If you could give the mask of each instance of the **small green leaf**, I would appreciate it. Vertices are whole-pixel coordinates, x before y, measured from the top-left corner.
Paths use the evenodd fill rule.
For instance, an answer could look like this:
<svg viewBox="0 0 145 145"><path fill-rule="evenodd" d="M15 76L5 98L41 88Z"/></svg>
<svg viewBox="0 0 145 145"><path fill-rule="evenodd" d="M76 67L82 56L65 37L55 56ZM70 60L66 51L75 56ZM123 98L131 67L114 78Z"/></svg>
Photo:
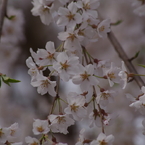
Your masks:
<svg viewBox="0 0 145 145"><path fill-rule="evenodd" d="M20 80L16 80L11 78L9 78L9 83L15 83L22 82Z"/></svg>
<svg viewBox="0 0 145 145"><path fill-rule="evenodd" d="M137 65L145 68L145 65L139 64Z"/></svg>
<svg viewBox="0 0 145 145"><path fill-rule="evenodd" d="M4 83L10 86L9 82L10 83L17 83L21 81L10 78L5 75L2 75L2 79Z"/></svg>
<svg viewBox="0 0 145 145"><path fill-rule="evenodd" d="M13 15L11 16L7 16L8 19L11 20L15 18L17 16Z"/></svg>
<svg viewBox="0 0 145 145"><path fill-rule="evenodd" d="M140 52L139 50L135 55L134 58L137 58Z"/></svg>
<svg viewBox="0 0 145 145"><path fill-rule="evenodd" d="M114 26L121 24L123 21L121 20L116 21L118 22L112 23L110 24Z"/></svg>

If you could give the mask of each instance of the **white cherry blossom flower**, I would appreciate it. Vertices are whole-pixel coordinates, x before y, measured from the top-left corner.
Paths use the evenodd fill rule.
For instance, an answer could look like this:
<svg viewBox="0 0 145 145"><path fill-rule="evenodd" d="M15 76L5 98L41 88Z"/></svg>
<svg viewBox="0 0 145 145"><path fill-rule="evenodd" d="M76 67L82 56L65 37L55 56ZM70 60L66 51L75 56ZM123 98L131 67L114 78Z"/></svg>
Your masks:
<svg viewBox="0 0 145 145"><path fill-rule="evenodd" d="M134 102L128 106L133 107L137 110L142 114L145 115L145 88L143 85L141 89L141 91L144 93L140 95L137 99L133 99Z"/></svg>
<svg viewBox="0 0 145 145"><path fill-rule="evenodd" d="M44 49L38 49L37 54L39 58L39 65L42 66L52 65L54 61L55 63L56 59L58 53L55 51L54 42L49 41L48 43L47 41L45 48L46 46L46 50Z"/></svg>
<svg viewBox="0 0 145 145"><path fill-rule="evenodd" d="M39 140L35 138L33 138L29 136L28 136L26 137L25 138L25 142L29 145L40 145Z"/></svg>
<svg viewBox="0 0 145 145"><path fill-rule="evenodd" d="M84 143L85 138L84 135L85 129L83 129L85 128L81 129L79 136L78 142L74 145L83 145Z"/></svg>
<svg viewBox="0 0 145 145"><path fill-rule="evenodd" d="M49 127L48 124L48 120L46 120L34 119L33 126L33 133L36 135L49 133L48 132L51 130L47 127ZM28 141L28 140L27 139L27 141Z"/></svg>
<svg viewBox="0 0 145 145"><path fill-rule="evenodd" d="M5 143L7 140L8 135L9 136L11 132L10 129L5 127L3 129L0 125L0 143Z"/></svg>
<svg viewBox="0 0 145 145"><path fill-rule="evenodd" d="M92 127L96 126L101 127L101 120L99 111L96 109L94 109L91 113L90 111L89 118L89 126Z"/></svg>
<svg viewBox="0 0 145 145"><path fill-rule="evenodd" d="M105 69L104 72L108 79L109 83L111 87L115 84L113 83L120 83L120 77L118 75L119 71L120 73L120 68L116 67L113 66L113 63L111 63L111 65L110 69Z"/></svg>
<svg viewBox="0 0 145 145"><path fill-rule="evenodd" d="M105 37L103 38L107 37L107 33L111 31L110 28L110 19L105 19L107 20L102 20L104 21L100 22L97 28L98 35L101 37Z"/></svg>
<svg viewBox="0 0 145 145"><path fill-rule="evenodd" d="M30 57L26 60L26 64L28 67L29 68L28 73L32 78L32 81L36 79L36 78L39 73L41 73L43 72L39 71L35 63L33 62L32 57Z"/></svg>
<svg viewBox="0 0 145 145"><path fill-rule="evenodd" d="M43 24L44 23L45 25L49 25L51 23L52 19L51 9L53 8L53 4L54 0L33 0L33 2L32 2L34 6L32 10L31 11L34 16L40 16L40 18Z"/></svg>
<svg viewBox="0 0 145 145"><path fill-rule="evenodd" d="M62 26L66 26L68 28L72 28L74 29L77 23L78 24L82 22L82 17L78 12L77 14L78 7L77 9L76 3L72 2L70 4L69 2L68 8L66 8L60 7L58 11L59 18L57 22L57 25Z"/></svg>
<svg viewBox="0 0 145 145"><path fill-rule="evenodd" d="M62 41L64 41L64 49L72 51L73 50L78 50L76 49L80 50L81 48L80 42L82 41L84 37L79 35L78 34L78 30L69 29L65 32L61 32L58 34L58 38Z"/></svg>
<svg viewBox="0 0 145 145"><path fill-rule="evenodd" d="M81 0L83 1L78 1L77 3L77 7L83 10L83 15L82 13L83 19L84 20L89 20L87 19L91 17L95 19L98 18L98 14L96 10L99 6L100 4L99 0Z"/></svg>
<svg viewBox="0 0 145 145"><path fill-rule="evenodd" d="M81 65L79 67L79 71L77 75L76 75L72 78L72 82L75 84L79 84L78 85L80 84L80 86L82 90L82 91L86 91L90 89L89 88L93 86L94 84L94 86L98 84L98 82L99 82L95 76L93 76L94 74L94 66L91 64L90 64L86 66L85 67Z"/></svg>
<svg viewBox="0 0 145 145"><path fill-rule="evenodd" d="M107 104L112 103L110 102L114 102L113 101L114 94L115 92L111 90L104 90L100 92L97 92L97 97L96 98L97 104L99 104L103 106L107 106Z"/></svg>
<svg viewBox="0 0 145 145"><path fill-rule="evenodd" d="M100 133L97 139L92 141L90 145L113 145L114 137L113 135L108 135L107 137L104 133Z"/></svg>
<svg viewBox="0 0 145 145"><path fill-rule="evenodd" d="M67 109L66 107L64 111L66 114L72 114L73 118L78 121L85 117L87 115L87 111L85 107L84 108L85 101L85 97L74 92L70 92L68 95L67 99L68 105Z"/></svg>
<svg viewBox="0 0 145 145"><path fill-rule="evenodd" d="M59 73L60 77L63 81L69 81L70 77L75 74L76 70L77 72L79 62L79 58L77 56L69 55L71 56L67 55L67 53L66 52L63 52L59 53L57 57L57 61L53 63L53 68Z"/></svg>
<svg viewBox="0 0 145 145"><path fill-rule="evenodd" d="M50 81L50 79L49 78L44 76L40 74L38 75L37 76L36 80L31 82L31 85L34 87L38 87L37 90L39 94L43 95L47 93L48 92L51 96L55 96L56 94L54 87L56 86L56 82L54 81Z"/></svg>
<svg viewBox="0 0 145 145"><path fill-rule="evenodd" d="M50 128L52 132L56 133L60 133L67 134L68 133L67 128L72 125L74 124L74 120L72 119L67 115L54 115L52 114L48 116L48 118L51 124L50 123Z"/></svg>
<svg viewBox="0 0 145 145"><path fill-rule="evenodd" d="M13 124L9 127L7 128L10 130L10 134L8 135L7 140L10 142L15 142L17 138L18 134L18 123L15 123Z"/></svg>
<svg viewBox="0 0 145 145"><path fill-rule="evenodd" d="M89 21L90 20L83 22L77 30L78 30L78 35L84 37L83 40L84 41L79 42L82 44L80 45L86 46L90 44L91 42L95 42L99 40L97 39L96 35L98 35L96 31L90 26L92 24L88 23ZM96 23L97 25L97 20L95 21Z"/></svg>

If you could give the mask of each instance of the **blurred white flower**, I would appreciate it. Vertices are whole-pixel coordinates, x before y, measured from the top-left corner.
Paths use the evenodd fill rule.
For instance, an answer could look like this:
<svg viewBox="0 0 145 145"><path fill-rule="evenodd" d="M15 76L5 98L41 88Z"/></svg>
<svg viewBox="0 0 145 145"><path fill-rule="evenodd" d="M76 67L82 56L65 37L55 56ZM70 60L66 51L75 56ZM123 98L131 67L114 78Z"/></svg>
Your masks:
<svg viewBox="0 0 145 145"><path fill-rule="evenodd" d="M29 136L28 136L26 137L25 138L25 142L29 145L40 145L39 140L35 138L33 138Z"/></svg>

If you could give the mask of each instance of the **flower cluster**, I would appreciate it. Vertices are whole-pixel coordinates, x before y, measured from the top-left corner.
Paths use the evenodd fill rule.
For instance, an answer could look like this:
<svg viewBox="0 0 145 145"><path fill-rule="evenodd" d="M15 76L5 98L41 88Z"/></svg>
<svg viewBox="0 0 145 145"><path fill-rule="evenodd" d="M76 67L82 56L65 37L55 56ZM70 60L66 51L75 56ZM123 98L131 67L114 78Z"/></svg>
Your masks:
<svg viewBox="0 0 145 145"><path fill-rule="evenodd" d="M100 4L99 0L87 0L69 1L43 0L34 0L33 3L34 6L32 10L32 14L36 16L40 16L41 22L49 26L50 22L55 22L58 27L63 27L64 31L58 33L58 39L62 41L62 42L58 48L55 47L54 43L50 41L46 43L45 49L38 49L36 53L30 48L31 56L26 61L26 63L29 68L28 72L31 77L31 86L36 87L39 94L43 95L47 93L54 97L54 102L55 106L58 100L59 109L57 115L53 114L54 108L52 110L47 120L43 120L35 119L33 125L33 132L35 135L42 134L46 137L45 134L50 133L61 133L66 134L68 133L67 128L72 125L77 121L82 122L87 120L90 127L97 126L104 128L105 126L109 124L112 119L112 113L108 112L108 104L112 102L115 96L115 92L110 89L105 89L101 84L102 80L107 82L111 88L116 84L120 84L121 88L125 89L128 81L129 75L125 67L124 62L122 62L122 68L117 67L112 63L108 62L104 60L99 60L92 57L87 48L88 45L99 40L99 38L105 38L110 30L110 19L100 20L97 10ZM74 85L80 85L81 93L73 92L69 92L66 98L64 99L61 98L59 92L59 84L59 80L66 82L71 80ZM90 145L99 144L97 145L106 144L111 145L114 139L113 135L106 136L104 132L99 135L97 139L90 141ZM81 136L82 132L80 134L80 141L76 143L76 145L85 143L85 138ZM61 101L65 101L67 105L66 108L61 108ZM28 137L26 142L35 142L37 140ZM44 72L48 69L50 73L46 76L44 76ZM52 79L55 75L58 81L53 81ZM56 143L57 143L56 139L49 139Z"/></svg>
<svg viewBox="0 0 145 145"><path fill-rule="evenodd" d="M79 138L75 145L82 145L86 144L93 145L112 145L114 140L114 135L105 135L105 128L112 121L114 114L108 110L109 106L113 101L116 96L116 94L111 87L117 86L122 89L126 88L128 81L136 74L129 74L122 60L122 67L118 67L112 62L108 62L105 60L99 60L93 57L89 52L89 45L103 38L107 37L107 33L111 32L110 26L111 20L109 19L102 20L99 15L97 10L100 4L100 0L33 0L32 4L34 6L31 11L34 16L40 16L41 22L48 26L52 22L56 24L59 27L64 28L64 31L58 33L58 39L62 42L56 49L54 42L50 41L46 43L45 49L39 48L35 53L31 47L30 50L31 56L26 60L26 64L29 68L28 73L31 77L31 85L37 88L37 92L42 95L48 94L53 97L53 103L48 116L47 120L34 119L33 126L33 130L34 135L41 135L41 139L34 138L29 136L25 138L25 142L29 145L40 145L44 144L57 145L67 145L66 143L62 143L55 138L55 133L68 134L68 128L78 122L82 123L87 122L89 127L101 127L102 130L95 139L86 139L84 135L85 129L80 130ZM0 128L0 142L12 145L20 145L23 143L15 143L13 135L16 131L16 124L15 124L8 128ZM71 81L74 85L78 85L80 88L80 92L70 91L65 98L61 96L59 88L60 81L66 82ZM134 107L144 114L145 98L145 87L142 87L143 94L139 95L136 99L132 99L132 103L129 107ZM138 15L144 15L142 10ZM102 86L105 82L108 86L106 87ZM66 103L64 108L62 103Z"/></svg>

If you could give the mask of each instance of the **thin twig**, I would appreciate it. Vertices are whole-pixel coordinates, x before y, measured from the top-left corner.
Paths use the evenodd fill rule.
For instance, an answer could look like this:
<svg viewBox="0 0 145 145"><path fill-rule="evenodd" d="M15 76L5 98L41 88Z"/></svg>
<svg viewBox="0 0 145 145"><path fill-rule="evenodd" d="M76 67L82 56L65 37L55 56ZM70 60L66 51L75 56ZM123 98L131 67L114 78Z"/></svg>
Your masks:
<svg viewBox="0 0 145 145"><path fill-rule="evenodd" d="M9 0L2 0L2 2L0 10L0 38L1 40L2 30L3 24L5 15L6 15L7 1Z"/></svg>
<svg viewBox="0 0 145 145"><path fill-rule="evenodd" d="M118 54L120 58L124 61L128 69L131 73L133 73L137 74L137 72L133 65L131 61L129 61L128 57L120 44L114 35L112 31L109 33L108 32L108 37L110 41L114 47L114 48ZM142 80L140 76L134 76L134 78L136 82L140 88L143 86L145 86L145 84L143 80Z"/></svg>

